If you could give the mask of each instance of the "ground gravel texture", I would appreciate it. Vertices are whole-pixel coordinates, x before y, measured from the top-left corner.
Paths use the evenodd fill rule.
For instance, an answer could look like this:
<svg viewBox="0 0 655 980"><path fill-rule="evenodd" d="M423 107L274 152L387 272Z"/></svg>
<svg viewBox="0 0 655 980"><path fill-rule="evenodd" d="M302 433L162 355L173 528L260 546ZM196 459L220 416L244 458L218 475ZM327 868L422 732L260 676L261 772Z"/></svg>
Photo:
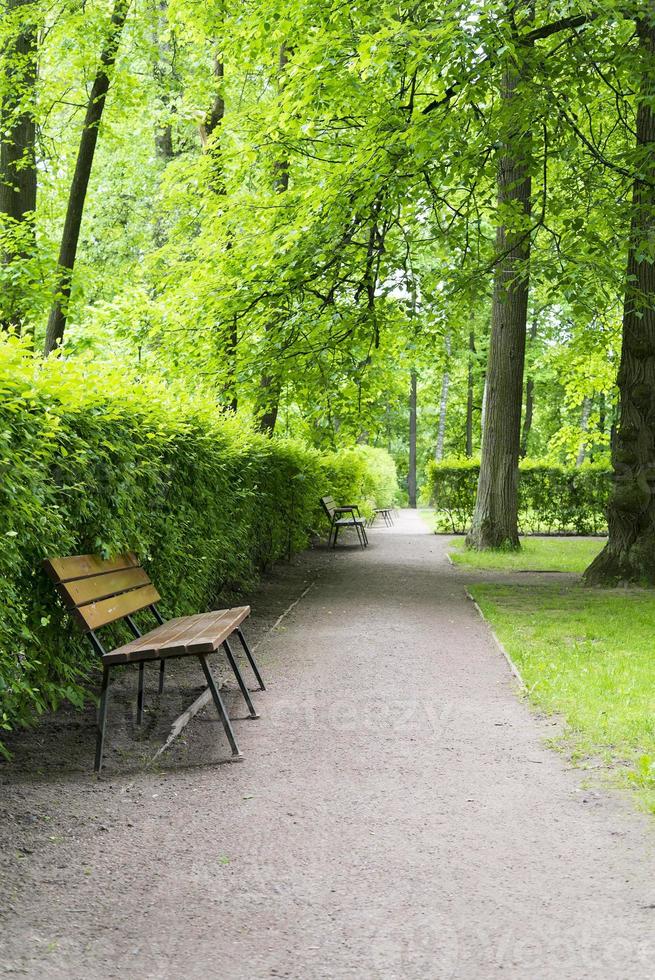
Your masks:
<svg viewBox="0 0 655 980"><path fill-rule="evenodd" d="M544 745L554 723L535 717L521 700L506 663L465 593L467 572L448 565L444 539L431 535L412 512L403 512L394 529L373 529L366 553L348 545L332 555L319 549L280 569L255 597L252 633L270 689L255 696L262 718L248 721L236 693L228 696L245 761L230 765L223 733L210 705L154 767L148 761L201 680L188 664L175 673L160 704L150 696L148 725L135 743L132 676L118 685L110 711L108 765L102 780L92 777L93 716L61 713L14 741L15 761L0 767L0 975L93 980L118 977L247 980L272 977L422 980L648 978L655 962L655 839L651 823L618 794L583 788L584 775ZM313 581L306 595L273 632L274 619Z"/></svg>

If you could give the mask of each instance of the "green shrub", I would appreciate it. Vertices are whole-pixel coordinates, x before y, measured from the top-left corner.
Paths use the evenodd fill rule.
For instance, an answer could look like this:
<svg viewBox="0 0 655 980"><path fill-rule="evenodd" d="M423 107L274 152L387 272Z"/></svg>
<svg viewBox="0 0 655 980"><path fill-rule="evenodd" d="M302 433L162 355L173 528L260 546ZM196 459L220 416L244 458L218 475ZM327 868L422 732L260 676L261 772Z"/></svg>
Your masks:
<svg viewBox="0 0 655 980"><path fill-rule="evenodd" d="M399 492L395 462L386 450L366 445L357 445L325 456L323 464L326 480L337 503L355 503L360 506L363 514L370 516L374 507L378 506L382 507L396 505Z"/></svg>
<svg viewBox="0 0 655 980"><path fill-rule="evenodd" d="M537 461L523 460L519 468L519 528L522 533L563 533L590 534L604 533L607 529L606 510L612 484L608 463L585 463L579 467L565 466ZM474 507L479 469L479 459L451 459L439 463L429 462L427 472L430 500L437 512L437 526L441 530L462 534L469 528Z"/></svg>
<svg viewBox="0 0 655 980"><path fill-rule="evenodd" d="M428 494L430 504L436 508L438 529L460 533L468 528L473 511L479 471L479 461L471 459L453 459L437 463L433 460L429 461L426 468L426 487L424 491Z"/></svg>
<svg viewBox="0 0 655 980"><path fill-rule="evenodd" d="M66 699L79 704L94 660L89 646L59 604L41 568L44 557L92 552L110 555L131 548L139 554L163 596L162 611L167 616L196 612L252 587L260 570L269 562L305 546L320 522L319 497L324 493L356 499L364 487L368 496L390 492L391 472L376 451L357 449L326 460L299 442L261 437L242 418L222 413L214 405L153 380L130 384L123 369L55 358L42 363L13 338L0 341L0 725L7 730Z"/></svg>

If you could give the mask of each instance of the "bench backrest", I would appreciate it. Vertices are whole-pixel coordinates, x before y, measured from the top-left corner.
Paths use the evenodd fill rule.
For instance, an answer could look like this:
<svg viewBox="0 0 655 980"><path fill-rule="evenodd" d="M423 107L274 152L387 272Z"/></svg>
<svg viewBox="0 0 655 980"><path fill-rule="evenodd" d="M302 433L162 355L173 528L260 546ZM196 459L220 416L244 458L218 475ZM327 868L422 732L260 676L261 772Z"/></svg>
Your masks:
<svg viewBox="0 0 655 980"><path fill-rule="evenodd" d="M328 518L331 520L334 518L335 512L336 504L334 500L331 496L325 496L320 498L320 502Z"/></svg>
<svg viewBox="0 0 655 980"><path fill-rule="evenodd" d="M152 605L160 600L160 596L134 553L129 552L106 561L95 555L85 555L48 559L44 563L45 570L54 582L67 607L85 632L91 631L128 616Z"/></svg>

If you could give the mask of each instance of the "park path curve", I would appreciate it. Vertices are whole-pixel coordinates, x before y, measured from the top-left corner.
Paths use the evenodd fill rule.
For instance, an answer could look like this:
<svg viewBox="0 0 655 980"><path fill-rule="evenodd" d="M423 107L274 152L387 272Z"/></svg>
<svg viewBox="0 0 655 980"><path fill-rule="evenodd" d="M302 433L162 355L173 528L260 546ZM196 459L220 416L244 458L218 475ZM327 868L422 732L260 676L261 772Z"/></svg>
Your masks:
<svg viewBox="0 0 655 980"><path fill-rule="evenodd" d="M650 823L617 795L583 790L584 775L543 744L550 724L533 716L518 696L506 663L465 593L465 576L446 562L445 541L429 533L415 513L404 511L393 529L372 529L369 549L339 548L313 587L259 649L270 690L257 696L261 719L236 722L244 763L112 777L110 787L96 786L107 817L102 832L78 836L74 857L59 864L37 922L25 921L26 899L20 896L4 924L17 973L45 977L255 980L259 978L433 980L640 978L651 977L655 951L654 838ZM54 947L24 965L17 948L36 934ZM208 711L191 724L221 732Z"/></svg>

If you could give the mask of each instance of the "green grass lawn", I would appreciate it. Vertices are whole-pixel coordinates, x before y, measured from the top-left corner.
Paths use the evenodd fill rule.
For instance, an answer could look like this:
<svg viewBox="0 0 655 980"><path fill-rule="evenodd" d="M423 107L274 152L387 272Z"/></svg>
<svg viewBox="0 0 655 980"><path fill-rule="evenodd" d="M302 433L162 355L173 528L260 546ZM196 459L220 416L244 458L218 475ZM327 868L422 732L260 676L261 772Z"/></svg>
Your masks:
<svg viewBox="0 0 655 980"><path fill-rule="evenodd" d="M477 584L469 589L524 677L531 702L546 712L562 715L568 724L564 741L577 765L604 763L610 775L636 790L642 803L655 814L655 594L638 590L593 590L578 586L564 587L554 583L541 585ZM570 568L572 552L566 549Z"/></svg>
<svg viewBox="0 0 655 980"><path fill-rule="evenodd" d="M514 571L554 571L582 573L605 544L605 539L599 538L553 537L522 537L520 551L477 552L466 549L464 538L454 538L450 546L450 555L454 563L482 569L488 569Z"/></svg>

